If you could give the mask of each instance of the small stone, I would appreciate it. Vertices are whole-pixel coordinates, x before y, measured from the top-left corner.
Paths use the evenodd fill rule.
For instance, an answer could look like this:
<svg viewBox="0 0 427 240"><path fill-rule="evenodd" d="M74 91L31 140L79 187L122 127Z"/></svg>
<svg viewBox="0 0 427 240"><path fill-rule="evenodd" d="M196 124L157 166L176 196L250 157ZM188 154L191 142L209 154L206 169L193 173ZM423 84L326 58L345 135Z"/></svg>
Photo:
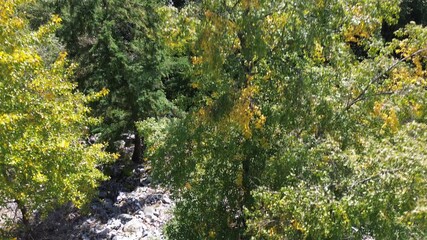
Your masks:
<svg viewBox="0 0 427 240"><path fill-rule="evenodd" d="M123 222L127 222L133 219L133 216L129 214L127 214L123 213L125 214L121 214L118 216L118 220L119 219Z"/></svg>
<svg viewBox="0 0 427 240"><path fill-rule="evenodd" d="M171 201L169 197L167 196L163 196L162 201L162 203L167 204L171 204Z"/></svg>
<svg viewBox="0 0 427 240"><path fill-rule="evenodd" d="M107 236L110 231L110 229L106 228L102 230L96 232L98 236L103 236L103 237Z"/></svg>
<svg viewBox="0 0 427 240"><path fill-rule="evenodd" d="M154 204L162 199L162 195L158 194L150 194L152 195L148 195L145 200L145 203L149 205L153 205Z"/></svg>
<svg viewBox="0 0 427 240"><path fill-rule="evenodd" d="M112 240L129 240L129 238L125 236L123 236L117 235L113 237Z"/></svg>
<svg viewBox="0 0 427 240"><path fill-rule="evenodd" d="M81 236L82 240L90 240L90 238L85 234L84 234Z"/></svg>
<svg viewBox="0 0 427 240"><path fill-rule="evenodd" d="M148 206L146 207L145 207L143 211L145 216L151 216L155 213L155 209L153 207L149 206Z"/></svg>
<svg viewBox="0 0 427 240"><path fill-rule="evenodd" d="M110 219L107 224L108 227L112 229L118 230L122 225L122 223L120 219Z"/></svg>
<svg viewBox="0 0 427 240"><path fill-rule="evenodd" d="M139 219L132 219L132 220L125 224L125 226L123 228L123 232L133 233L142 232L144 231L144 223Z"/></svg>

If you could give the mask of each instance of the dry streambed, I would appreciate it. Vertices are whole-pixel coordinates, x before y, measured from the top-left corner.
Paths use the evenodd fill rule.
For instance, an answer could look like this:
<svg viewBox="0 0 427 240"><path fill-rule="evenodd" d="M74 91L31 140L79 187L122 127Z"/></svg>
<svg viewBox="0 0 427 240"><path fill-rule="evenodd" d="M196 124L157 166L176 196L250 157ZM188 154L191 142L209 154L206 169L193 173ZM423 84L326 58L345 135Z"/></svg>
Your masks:
<svg viewBox="0 0 427 240"><path fill-rule="evenodd" d="M99 196L89 206L88 213L84 214L71 206L65 206L49 215L44 221L32 227L32 230L27 236L20 239L33 239L46 240L69 239L94 240L102 239L113 240L163 239L162 229L165 224L171 217L170 211L174 204L168 191L162 188L152 185L147 172L143 165L133 166L132 174L129 177L119 178L114 177L100 186ZM116 171L120 173L120 168Z"/></svg>

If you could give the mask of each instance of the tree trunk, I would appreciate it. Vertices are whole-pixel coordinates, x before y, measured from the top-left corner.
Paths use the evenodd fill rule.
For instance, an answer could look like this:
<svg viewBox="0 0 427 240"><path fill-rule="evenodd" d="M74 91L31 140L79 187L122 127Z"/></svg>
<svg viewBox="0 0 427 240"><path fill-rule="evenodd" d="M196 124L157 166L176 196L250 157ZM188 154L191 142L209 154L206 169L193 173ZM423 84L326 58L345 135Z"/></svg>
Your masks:
<svg viewBox="0 0 427 240"><path fill-rule="evenodd" d="M15 201L17 204L18 209L21 211L22 217L22 222L24 226L24 227L26 230L29 225L28 213L27 209L23 203L23 202L19 200L15 200Z"/></svg>
<svg viewBox="0 0 427 240"><path fill-rule="evenodd" d="M142 140L138 133L138 132L135 133L134 146L134 151L132 157L132 161L135 163L140 163L142 162L143 148L142 144Z"/></svg>

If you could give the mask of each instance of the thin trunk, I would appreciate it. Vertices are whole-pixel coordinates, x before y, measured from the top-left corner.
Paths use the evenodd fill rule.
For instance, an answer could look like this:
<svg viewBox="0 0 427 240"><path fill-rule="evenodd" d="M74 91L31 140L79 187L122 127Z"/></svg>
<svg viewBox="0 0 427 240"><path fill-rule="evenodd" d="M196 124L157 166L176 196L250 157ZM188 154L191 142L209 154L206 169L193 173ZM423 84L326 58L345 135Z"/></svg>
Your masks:
<svg viewBox="0 0 427 240"><path fill-rule="evenodd" d="M249 158L246 158L242 163L243 176L242 189L243 192L241 201L240 202L240 210L242 215L239 222L240 233L239 239L243 240L248 239L245 233L247 227L245 215L243 214L244 208L250 207L252 203L251 202L252 197L250 193L252 189L250 181L251 173L251 163ZM244 87L246 88L250 86L250 83L248 79L254 73L252 72L253 64L252 59L244 59L249 56L243 56L243 59L241 63L241 66L243 70L242 78L244 79ZM246 36L247 32L245 28L237 34L240 41L242 52L243 54L247 48ZM249 6L243 13L244 18L247 18L249 14L250 8ZM252 103L251 97L247 100Z"/></svg>
<svg viewBox="0 0 427 240"><path fill-rule="evenodd" d="M142 140L137 131L135 134L134 147L134 151L132 157L132 161L135 163L141 163L142 161L143 149L142 144Z"/></svg>
<svg viewBox="0 0 427 240"><path fill-rule="evenodd" d="M245 217L243 213L244 212L244 208L249 208L252 204L252 198L251 193L250 193L252 189L250 181L250 161L249 159L245 159L242 164L243 172L243 180L242 184L243 196L241 203L240 209L242 216L239 223L240 227L240 239L246 239L245 235L246 227L247 229L246 221Z"/></svg>
<svg viewBox="0 0 427 240"><path fill-rule="evenodd" d="M29 226L28 211L25 205L22 201L18 200L15 200L15 201L17 204L18 209L21 211L22 217L22 222L25 228L27 228Z"/></svg>

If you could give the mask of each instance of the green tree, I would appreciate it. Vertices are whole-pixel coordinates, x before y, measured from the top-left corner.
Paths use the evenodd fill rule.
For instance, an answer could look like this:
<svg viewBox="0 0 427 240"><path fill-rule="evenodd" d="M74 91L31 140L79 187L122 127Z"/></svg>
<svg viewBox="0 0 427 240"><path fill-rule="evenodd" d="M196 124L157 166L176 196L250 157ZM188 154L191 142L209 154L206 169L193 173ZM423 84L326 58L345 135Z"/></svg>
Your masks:
<svg viewBox="0 0 427 240"><path fill-rule="evenodd" d="M422 238L426 233L426 189L425 112L426 90L426 29L412 23L396 33L399 38L387 43L380 37L382 22L395 23L399 12L399 1L247 1L206 1L186 7L195 9L197 39L194 44L192 85L196 90L195 105L183 119L163 123L160 129L149 121L141 123L141 131L146 134L157 134L149 139L149 156L152 160L154 177L173 187L179 200L176 206L174 218L166 229L170 239L333 239L360 238L366 234L381 239ZM366 53L361 57L356 49L361 49Z"/></svg>
<svg viewBox="0 0 427 240"><path fill-rule="evenodd" d="M57 206L71 201L79 208L93 196L98 182L107 178L96 168L100 164L113 160L114 156L104 152L102 144L87 145L81 142L87 135L87 127L99 121L89 116L90 110L87 103L108 93L105 91L86 96L76 90L76 85L69 80L74 67L66 61L66 52L57 53L57 59L53 62L47 61L43 56L44 46L49 45L61 19L54 15L46 25L42 25L37 31L30 30L26 21L17 10L18 5L29 2L28 1L0 1L0 8L0 110L0 206L5 206L8 202L15 201L22 214L22 224L28 224L35 210L43 215Z"/></svg>
<svg viewBox="0 0 427 240"><path fill-rule="evenodd" d="M109 95L98 103L93 105L96 115L103 118L102 124L96 131L101 132L103 138L111 143L120 138L120 134L131 132L135 133L135 149L132 159L137 162L142 159L142 142L135 128L135 122L151 117L170 115L175 114L173 104L168 100L164 88L164 80L173 70L174 65L167 58L164 42L160 35L162 20L159 16L158 9L163 5L155 1L128 0L124 1L118 0L92 0L88 1L65 1L61 6L61 12L64 18L63 28L59 32L59 36L64 41L72 59L74 59L80 64L76 72L78 77L79 87L83 92L88 93L106 88L110 90Z"/></svg>

